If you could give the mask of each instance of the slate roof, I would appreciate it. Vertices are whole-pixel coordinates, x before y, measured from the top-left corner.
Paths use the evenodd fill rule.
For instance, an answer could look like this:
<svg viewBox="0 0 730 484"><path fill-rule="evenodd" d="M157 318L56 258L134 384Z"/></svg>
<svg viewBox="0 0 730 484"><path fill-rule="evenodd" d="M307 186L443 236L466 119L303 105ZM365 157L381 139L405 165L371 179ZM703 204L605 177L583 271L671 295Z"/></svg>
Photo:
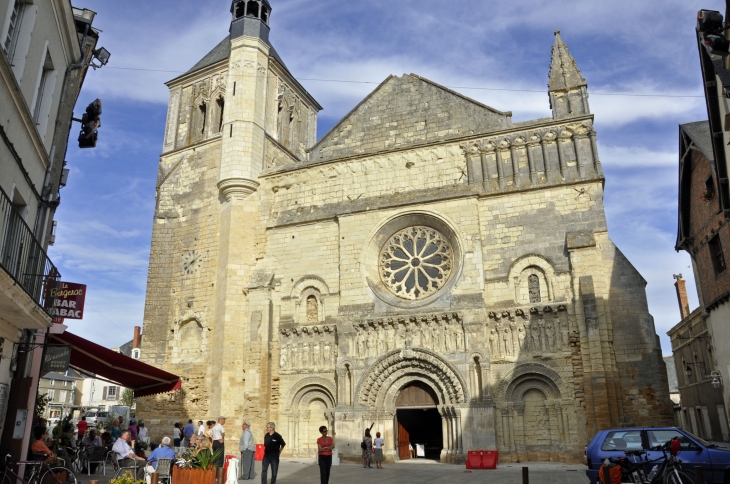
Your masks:
<svg viewBox="0 0 730 484"><path fill-rule="evenodd" d="M187 74L204 68L226 59L228 59L230 55L230 35L228 35L207 54L190 69L185 73ZM269 44L270 48L270 54L288 73L288 69L279 55L273 46Z"/></svg>
<svg viewBox="0 0 730 484"><path fill-rule="evenodd" d="M714 162L714 153L712 143L712 138L710 132L710 126L708 120L694 122L681 124L680 127L690 138L697 147L710 162Z"/></svg>
<svg viewBox="0 0 730 484"><path fill-rule="evenodd" d="M50 380L63 381L72 381L85 378L73 369L68 369L68 376L63 374L54 372L50 372L44 375L42 379Z"/></svg>
<svg viewBox="0 0 730 484"><path fill-rule="evenodd" d="M586 81L582 76L577 66L576 62L570 53L567 46L562 39L558 29L555 33L555 42L552 49L551 66L549 76L549 91L558 90L567 90L573 88L587 85Z"/></svg>

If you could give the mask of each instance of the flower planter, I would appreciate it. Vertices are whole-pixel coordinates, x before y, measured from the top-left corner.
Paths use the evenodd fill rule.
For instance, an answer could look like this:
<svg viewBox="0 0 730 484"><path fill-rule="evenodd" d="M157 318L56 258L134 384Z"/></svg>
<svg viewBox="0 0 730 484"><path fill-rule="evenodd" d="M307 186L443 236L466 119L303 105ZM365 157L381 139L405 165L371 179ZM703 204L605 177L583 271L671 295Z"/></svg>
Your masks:
<svg viewBox="0 0 730 484"><path fill-rule="evenodd" d="M216 467L208 470L187 468L181 468L174 466L172 470L172 481L176 484L216 484Z"/></svg>

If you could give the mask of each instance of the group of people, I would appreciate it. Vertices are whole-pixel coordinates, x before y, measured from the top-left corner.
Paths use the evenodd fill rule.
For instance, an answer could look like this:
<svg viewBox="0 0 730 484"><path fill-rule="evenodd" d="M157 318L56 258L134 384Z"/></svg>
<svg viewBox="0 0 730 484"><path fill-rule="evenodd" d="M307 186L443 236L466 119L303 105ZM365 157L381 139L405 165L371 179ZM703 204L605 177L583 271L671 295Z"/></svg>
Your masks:
<svg viewBox="0 0 730 484"><path fill-rule="evenodd" d="M376 467L382 469L382 464L384 460L383 451L384 440L381 436L381 432L376 432L376 437L374 440L371 435L370 428L365 429L363 440L361 444L362 452L362 458L363 468L371 468L371 461L374 454Z"/></svg>

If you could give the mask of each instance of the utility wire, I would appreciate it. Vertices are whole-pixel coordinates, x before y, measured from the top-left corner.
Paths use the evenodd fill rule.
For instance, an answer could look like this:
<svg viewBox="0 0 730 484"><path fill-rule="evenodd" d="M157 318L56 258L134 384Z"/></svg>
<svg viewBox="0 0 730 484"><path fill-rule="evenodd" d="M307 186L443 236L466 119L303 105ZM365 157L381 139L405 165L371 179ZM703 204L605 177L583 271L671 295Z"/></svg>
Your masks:
<svg viewBox="0 0 730 484"><path fill-rule="evenodd" d="M607 96L642 97L673 98L704 98L704 95L657 94L641 93L620 93L598 92L589 92L590 95ZM444 86L453 89L459 89L497 91L520 92L545 93L545 90L516 89L483 87L461 86ZM344 83L361 84L372 84L377 85L383 82L331 79L309 78L294 78L298 81L306 81ZM183 71L122 67L105 66L105 69L112 69L138 71L153 72L159 72L179 74L185 73Z"/></svg>

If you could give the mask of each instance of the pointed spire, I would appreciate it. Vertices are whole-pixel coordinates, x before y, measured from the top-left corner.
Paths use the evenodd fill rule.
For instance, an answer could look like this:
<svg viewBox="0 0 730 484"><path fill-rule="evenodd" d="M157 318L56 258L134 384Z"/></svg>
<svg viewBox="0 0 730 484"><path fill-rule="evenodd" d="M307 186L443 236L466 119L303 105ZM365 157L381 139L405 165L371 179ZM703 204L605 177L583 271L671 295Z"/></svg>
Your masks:
<svg viewBox="0 0 730 484"><path fill-rule="evenodd" d="M576 62L570 53L567 46L563 41L560 35L560 30L555 30L555 41L552 52L551 66L549 76L549 92L556 91L565 91L587 85L578 68Z"/></svg>

